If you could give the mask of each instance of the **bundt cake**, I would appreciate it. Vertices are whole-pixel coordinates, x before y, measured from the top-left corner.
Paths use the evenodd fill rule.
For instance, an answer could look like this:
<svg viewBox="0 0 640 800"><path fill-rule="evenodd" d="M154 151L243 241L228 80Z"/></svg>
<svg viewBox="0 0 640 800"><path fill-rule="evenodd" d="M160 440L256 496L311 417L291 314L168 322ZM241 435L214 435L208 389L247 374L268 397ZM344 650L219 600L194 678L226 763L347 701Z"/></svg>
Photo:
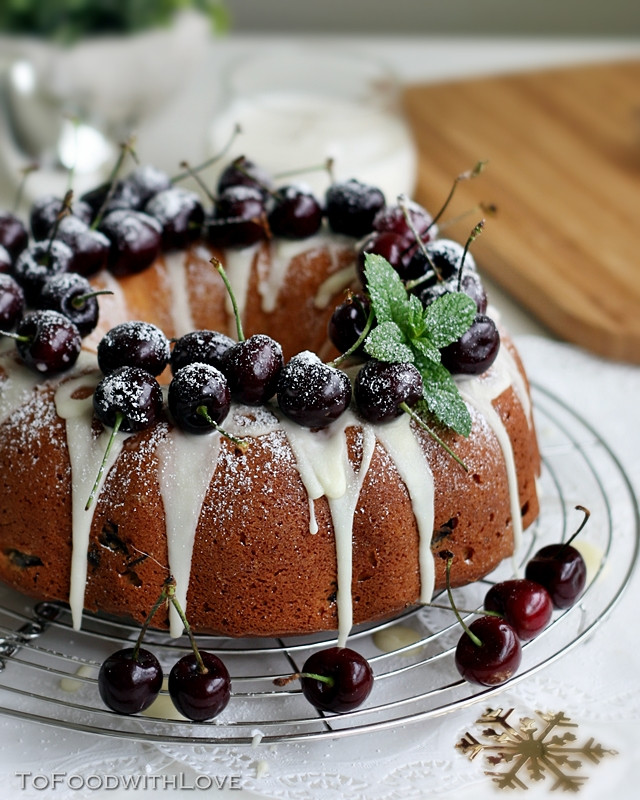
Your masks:
<svg viewBox="0 0 640 800"><path fill-rule="evenodd" d="M342 644L353 625L391 616L414 604L427 602L446 582L441 550L453 553L452 580L455 586L478 580L513 553L523 529L537 517L536 479L539 462L526 376L510 339L486 314L486 299L469 250L439 237L429 214L413 203L386 204L380 192L352 180L331 186L323 205L298 186L275 189L251 162L241 158L221 174L213 212L205 212L197 194L174 186L162 173L143 168L76 201L50 198L33 208L31 230L41 241L29 244L15 216L0 217L0 238L9 266L0 286L0 328L17 331L0 343L0 579L33 598L68 602L78 627L84 610L143 621L170 573L193 629L230 636L270 636L337 630ZM278 364L268 389L253 395L232 372L246 368L234 348L268 339ZM144 422L100 415L122 392L125 369L154 413ZM216 406L200 396L191 417L183 411L197 378L176 379L192 366L196 374L212 351L207 380L215 378ZM80 348L61 320L100 302L100 320ZM147 329L161 330L159 391L138 345ZM62 299L42 312L44 288L54 278L63 288L52 293ZM158 615L153 622L181 633L180 619ZM130 364L118 349L124 340L140 359ZM64 337L73 355L52 357ZM88 297L80 272L103 297Z"/></svg>

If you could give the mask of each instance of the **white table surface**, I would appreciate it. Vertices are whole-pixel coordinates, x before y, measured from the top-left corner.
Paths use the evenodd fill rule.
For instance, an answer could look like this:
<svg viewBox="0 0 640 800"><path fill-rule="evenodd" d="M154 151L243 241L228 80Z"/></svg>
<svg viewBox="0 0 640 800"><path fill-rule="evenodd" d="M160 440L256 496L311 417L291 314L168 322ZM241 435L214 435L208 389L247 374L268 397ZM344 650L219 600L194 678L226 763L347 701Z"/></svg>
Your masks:
<svg viewBox="0 0 640 800"><path fill-rule="evenodd" d="M322 40L327 48L347 45L365 53L373 53L389 62L403 81L428 81L557 65L567 65L640 55L640 41L604 41L504 39L440 39L416 37L411 39L398 38ZM206 130L217 102L216 76L226 63L243 55L276 48L280 41L272 38L229 38L214 42L207 64L194 84L174 103L138 132L137 149L147 161L169 169L186 156L195 164L205 149ZM26 760L50 733L28 723L20 723L0 717L0 774L14 797L57 797L62 795L34 789L20 791L15 774L22 766L16 762L13 734L20 737ZM539 324L495 287L489 285L490 298L501 310L503 318L514 334L537 334L545 338L548 334ZM502 795L489 787L475 785L457 790L456 797L493 797ZM93 746L96 737L86 734L66 734L70 750ZM112 790L70 794L69 796L109 797L117 800L134 795L131 791ZM256 796L245 789L205 792L206 796L238 798ZM186 766L177 764L164 769L166 774L184 774L186 783L195 776ZM618 725L619 739L625 726L637 742L638 727L632 720ZM140 765L144 766L144 747L131 743L132 755L139 749ZM163 797L175 793L170 788L158 793ZM6 196L6 182L0 186L0 197ZM424 786L424 793L414 795L429 797L428 782ZM366 735L361 743L364 751L367 747ZM632 371L635 380L638 372Z"/></svg>

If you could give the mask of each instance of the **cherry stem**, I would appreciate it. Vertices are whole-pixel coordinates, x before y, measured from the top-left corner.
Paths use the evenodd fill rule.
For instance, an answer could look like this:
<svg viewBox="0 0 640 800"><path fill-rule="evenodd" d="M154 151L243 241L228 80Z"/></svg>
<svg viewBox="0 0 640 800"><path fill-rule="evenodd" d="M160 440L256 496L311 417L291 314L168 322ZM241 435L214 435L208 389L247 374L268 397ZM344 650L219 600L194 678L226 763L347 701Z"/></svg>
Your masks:
<svg viewBox="0 0 640 800"><path fill-rule="evenodd" d="M453 556L449 556L447 559L446 568L446 587L447 593L451 607L458 621L465 632L476 646L481 647L483 644L481 640L471 631L462 618L456 606L454 601L450 583L450 577L451 565L453 560Z"/></svg>
<svg viewBox="0 0 640 800"><path fill-rule="evenodd" d="M436 214L427 228L427 231L436 224L443 214L450 203L460 182L472 179L478 176L484 169L487 163L486 159L485 161L478 161L472 169L462 173L457 176L444 203Z"/></svg>
<svg viewBox="0 0 640 800"><path fill-rule="evenodd" d="M468 473L468 467L462 460L426 422L405 402L402 402L399 407L406 413L424 430L462 467Z"/></svg>
<svg viewBox="0 0 640 800"><path fill-rule="evenodd" d="M116 181L128 153L129 153L137 164L137 157L133 148L133 139L129 139L120 144L120 153L108 179L109 188L105 197L92 223L91 228L93 230L97 229L103 218L109 203L112 198L116 188Z"/></svg>
<svg viewBox="0 0 640 800"><path fill-rule="evenodd" d="M221 427L211 418L205 405L201 405L196 408L196 413L204 418L218 433L231 441L243 454L248 449L249 445L248 440L236 437L226 431Z"/></svg>
<svg viewBox="0 0 640 800"><path fill-rule="evenodd" d="M335 686L335 679L330 676L322 675L314 673L299 672L301 673L295 673L291 675L274 679L273 683L278 686L285 686L292 682L292 681L304 678L315 680L326 684L330 687Z"/></svg>
<svg viewBox="0 0 640 800"><path fill-rule="evenodd" d="M210 261L219 273L224 283L230 298L232 305L236 323L238 339L240 341L244 341L245 337L243 331L240 315L235 296L225 271L219 259L213 257Z"/></svg>
<svg viewBox="0 0 640 800"><path fill-rule="evenodd" d="M178 614L183 624L185 631L189 638L198 666L199 671L202 675L209 672L203 661L195 640L191 627L181 606L175 595L175 580L171 579L166 588L168 598Z"/></svg>
<svg viewBox="0 0 640 800"><path fill-rule="evenodd" d="M79 309L83 308L86 303L86 301L95 297L103 295L111 295L114 293L110 290L105 290L97 290L93 292L82 294L75 297L71 299L71 304L73 308Z"/></svg>
<svg viewBox="0 0 640 800"><path fill-rule="evenodd" d="M191 176L213 204L215 206L217 201L214 195L210 191L198 173L198 170L191 167L186 161L181 161L180 166L186 170L186 175Z"/></svg>
<svg viewBox="0 0 640 800"><path fill-rule="evenodd" d="M311 172L320 171L327 171L331 180L333 181L333 176L334 158L328 157L325 162L311 167L294 169L281 172L274 175L274 179L278 180Z"/></svg>
<svg viewBox="0 0 640 800"><path fill-rule="evenodd" d="M503 619L503 615L499 612L486 610L480 608L476 609L463 609L459 608L458 610L460 613L477 615L480 614L488 616L494 616ZM427 606L431 608L449 611L453 611L451 605L443 605L435 603L428 603Z"/></svg>
<svg viewBox="0 0 640 800"><path fill-rule="evenodd" d="M362 344L366 339L373 325L375 314L372 307L370 308L363 331L353 345L342 354L327 364L328 366L337 367L350 357Z"/></svg>
<svg viewBox="0 0 640 800"><path fill-rule="evenodd" d="M407 224L414 236L419 246L421 251L439 282L443 280L442 275L431 258L424 243L411 218L410 211L408 207L408 199L405 194L398 197L398 204L401 209ZM422 280L427 276L423 276Z"/></svg>
<svg viewBox="0 0 640 800"><path fill-rule="evenodd" d="M115 421L98 473L89 497L85 506L85 511L88 511L92 504L96 494L103 474L105 469L108 458L117 434L124 419L124 416L122 412L116 412L116 416Z"/></svg>
<svg viewBox="0 0 640 800"><path fill-rule="evenodd" d="M486 221L482 218L473 228L465 244L459 268L458 283L457 290L461 292L464 263L468 252L471 245L482 232Z"/></svg>
<svg viewBox="0 0 640 800"><path fill-rule="evenodd" d="M452 218L440 223L440 231L444 230L462 221L472 214L474 214L479 211L483 213L487 217L492 217L496 215L498 211L497 206L492 203L479 202L471 208L456 217Z"/></svg>
<svg viewBox="0 0 640 800"><path fill-rule="evenodd" d="M14 332L8 331L0 331L0 336L5 336L15 340L16 341L27 343L33 340L31 338L25 335L18 334Z"/></svg>
<svg viewBox="0 0 640 800"><path fill-rule="evenodd" d="M60 223L63 218L71 213L71 204L73 195L73 191L70 189L66 192L62 202L60 212L57 214L55 222L52 228L46 253L47 264L49 263L52 247L58 231Z"/></svg>
<svg viewBox="0 0 640 800"><path fill-rule="evenodd" d="M174 177L170 178L170 182L173 184L183 180L190 176L195 178L195 174L204 170L211 166L225 156L228 152L236 138L242 131L240 125L236 123L229 139L220 152L212 156L200 164L193 168L189 167ZM184 162L179 165L184 168ZM209 197L209 191L205 190Z"/></svg>
<svg viewBox="0 0 640 800"><path fill-rule="evenodd" d="M579 527L563 545L561 549L557 552L556 558L559 558L561 554L571 543L575 539L585 526L591 514L590 510L585 507L581 505L576 505L575 509L583 512L584 517Z"/></svg>
<svg viewBox="0 0 640 800"><path fill-rule="evenodd" d="M173 579L168 577L163 587L162 591L145 620L142 626L133 651L133 659L137 662L139 650L147 630L151 622L161 605L167 602L167 586Z"/></svg>

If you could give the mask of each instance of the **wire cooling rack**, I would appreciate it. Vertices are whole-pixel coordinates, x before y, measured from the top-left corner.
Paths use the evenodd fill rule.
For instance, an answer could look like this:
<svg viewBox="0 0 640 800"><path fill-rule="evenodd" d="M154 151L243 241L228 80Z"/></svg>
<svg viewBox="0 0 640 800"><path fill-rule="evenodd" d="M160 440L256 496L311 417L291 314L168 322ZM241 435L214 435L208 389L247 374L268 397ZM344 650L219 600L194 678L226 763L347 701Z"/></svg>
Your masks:
<svg viewBox="0 0 640 800"><path fill-rule="evenodd" d="M222 714L210 723L193 723L177 717L165 690L144 715L120 716L103 707L97 688L98 666L109 653L133 642L139 629L87 615L81 632L73 631L67 608L47 603L34 604L6 588L0 590L0 712L49 725L122 738L180 743L251 744L258 738L265 743L339 737L383 729L443 715L487 698L503 688L483 689L460 680L454 664L454 650L461 631L450 611L432 607L416 609L386 623L355 629L348 643L368 658L375 673L375 686L366 704L352 713L336 716L319 713L304 700L295 681L284 689L275 687L273 678L297 671L312 651L336 643L332 635L274 640L236 640L218 637L197 637L201 647L221 655L232 677L232 699ZM588 585L578 604L563 612L557 612L543 634L524 646L522 666L508 686L547 666L590 635L615 606L638 560L639 534L638 506L623 468L597 432L562 402L544 390L534 387L534 407L543 460L540 518L526 534L515 564L505 563L485 580L455 592L458 607L479 608L489 585L514 574L539 547L567 539L583 518L574 506L587 505L592 517L579 538L589 566ZM144 644L156 653L166 672L189 647L184 639L176 640L151 631Z"/></svg>

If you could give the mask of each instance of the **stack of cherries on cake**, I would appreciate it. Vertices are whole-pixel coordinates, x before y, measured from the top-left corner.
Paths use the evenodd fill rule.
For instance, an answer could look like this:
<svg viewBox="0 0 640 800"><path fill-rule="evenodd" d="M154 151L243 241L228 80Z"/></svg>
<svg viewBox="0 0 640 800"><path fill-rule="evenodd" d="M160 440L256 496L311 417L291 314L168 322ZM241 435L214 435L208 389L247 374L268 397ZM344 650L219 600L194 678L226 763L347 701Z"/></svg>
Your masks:
<svg viewBox="0 0 640 800"><path fill-rule="evenodd" d="M339 355L327 363L307 349L285 361L279 341L261 332L245 338L234 294L222 263L212 257L236 311L237 342L225 332L199 329L172 340L155 324L138 320L119 322L98 341L97 358L102 377L93 395L94 418L115 433L143 431L162 418L192 434L221 433L241 453L251 445L223 428L232 401L251 406L275 403L286 419L312 431L328 427L351 407L364 422L382 425L406 414L462 467L466 467L441 434L448 428L467 437L472 423L451 376L481 376L490 369L502 347L498 328L487 312L487 298L468 246L480 230L477 226L465 247L438 236L437 222L419 205L404 199L388 206L381 191L354 180L332 183L322 203L298 183L276 188L270 176L246 158L239 158L222 171L215 193L189 191L159 170L143 166L80 197L45 197L32 205L29 231L16 214L0 211L0 330L15 341L20 360L48 380L75 365L86 338L98 325L100 293L90 279L105 269L119 279L144 271L164 253L204 242L216 251L249 247L271 239L306 240L324 229L354 242L358 281L331 313L327 334ZM560 609L575 601L585 583L584 562L569 543L540 552L528 565L526 579L497 583L485 598L487 612L463 632L455 659L462 676L491 686L510 678L520 663L520 639L528 640L548 624L553 604ZM346 712L366 700L374 681L370 666L357 652L343 646L315 652L296 676L311 703L324 710ZM100 673L100 691L107 705L122 713L135 713L149 706L160 690L163 674L155 657L139 645L157 605L146 622L137 647L111 655ZM220 712L229 699L231 679L213 654L199 654L192 636L194 652L170 678L169 691L180 711L190 719L207 720ZM457 564L445 547L440 554L446 562L447 590ZM171 374L166 408L159 378L169 366ZM177 604L170 581L158 604ZM354 383L341 364L359 365ZM106 453L94 489L106 464ZM186 173L199 180L195 169Z"/></svg>

